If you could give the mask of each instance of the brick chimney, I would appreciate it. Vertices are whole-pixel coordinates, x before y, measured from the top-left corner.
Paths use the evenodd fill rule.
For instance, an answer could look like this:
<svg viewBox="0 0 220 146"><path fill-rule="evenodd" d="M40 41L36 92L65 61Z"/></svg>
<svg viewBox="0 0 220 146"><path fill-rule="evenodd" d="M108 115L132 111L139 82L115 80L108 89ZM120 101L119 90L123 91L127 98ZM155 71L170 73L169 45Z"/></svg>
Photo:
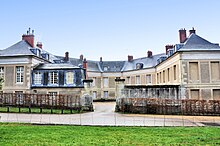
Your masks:
<svg viewBox="0 0 220 146"><path fill-rule="evenodd" d="M81 54L80 56L80 60L84 61L83 60L83 55Z"/></svg>
<svg viewBox="0 0 220 146"><path fill-rule="evenodd" d="M147 58L148 56L149 58L153 56L152 51L148 50L147 54Z"/></svg>
<svg viewBox="0 0 220 146"><path fill-rule="evenodd" d="M186 39L186 32L185 27L184 29L180 29L179 32L180 43L184 43Z"/></svg>
<svg viewBox="0 0 220 146"><path fill-rule="evenodd" d="M33 29L31 33L31 29L29 28L27 32L27 34L23 34L22 36L22 40L24 40L29 43L31 47L34 47L34 31Z"/></svg>
<svg viewBox="0 0 220 146"><path fill-rule="evenodd" d="M189 35L194 34L196 34L196 31L193 26L191 30L189 30Z"/></svg>
<svg viewBox="0 0 220 146"><path fill-rule="evenodd" d="M37 42L37 47L41 48L42 50L42 45L43 47L42 42Z"/></svg>
<svg viewBox="0 0 220 146"><path fill-rule="evenodd" d="M64 62L65 61L69 61L69 52L65 52Z"/></svg>
<svg viewBox="0 0 220 146"><path fill-rule="evenodd" d="M86 75L86 80L88 77L87 71L88 67L88 63L86 59L87 58L84 58L83 63L83 68L85 69Z"/></svg>
<svg viewBox="0 0 220 146"><path fill-rule="evenodd" d="M165 46L166 56L168 54L168 50L172 48L174 48L174 46L172 45L167 45Z"/></svg>
<svg viewBox="0 0 220 146"><path fill-rule="evenodd" d="M128 56L128 62L131 62L133 60L133 56L129 55Z"/></svg>

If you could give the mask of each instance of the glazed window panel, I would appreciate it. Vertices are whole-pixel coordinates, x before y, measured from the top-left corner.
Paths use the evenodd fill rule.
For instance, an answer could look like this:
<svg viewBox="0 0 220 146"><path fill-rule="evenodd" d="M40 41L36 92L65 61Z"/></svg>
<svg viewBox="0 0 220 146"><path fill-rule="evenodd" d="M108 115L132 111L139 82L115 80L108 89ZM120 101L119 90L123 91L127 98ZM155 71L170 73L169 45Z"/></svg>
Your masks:
<svg viewBox="0 0 220 146"><path fill-rule="evenodd" d="M35 72L34 75L34 84L42 84L42 73L40 72Z"/></svg>
<svg viewBox="0 0 220 146"><path fill-rule="evenodd" d="M195 81L199 80L199 73L198 66L198 62L190 62L189 65L189 79L193 81Z"/></svg>
<svg viewBox="0 0 220 146"><path fill-rule="evenodd" d="M104 87L108 87L109 85L109 81L107 77L106 77L102 80L104 80Z"/></svg>
<svg viewBox="0 0 220 146"><path fill-rule="evenodd" d="M50 72L49 75L49 84L58 84L58 72L54 71L52 72Z"/></svg>
<svg viewBox="0 0 220 146"><path fill-rule="evenodd" d="M93 79L92 86L95 87L96 85L96 77L93 77Z"/></svg>
<svg viewBox="0 0 220 146"><path fill-rule="evenodd" d="M146 75L146 84L151 84L151 80L152 80L151 74L147 74L149 75Z"/></svg>
<svg viewBox="0 0 220 146"><path fill-rule="evenodd" d="M219 62L211 62L211 74L212 80L220 80L220 71Z"/></svg>
<svg viewBox="0 0 220 146"><path fill-rule="evenodd" d="M131 84L131 79L129 75L126 79L127 83L127 84Z"/></svg>
<svg viewBox="0 0 220 146"><path fill-rule="evenodd" d="M177 68L175 64L173 67L174 79L175 81L177 78Z"/></svg>
<svg viewBox="0 0 220 146"><path fill-rule="evenodd" d="M170 68L168 68L167 71L167 79L169 83L170 80Z"/></svg>
<svg viewBox="0 0 220 146"><path fill-rule="evenodd" d="M16 83L23 83L24 81L24 66L17 66L16 69Z"/></svg>
<svg viewBox="0 0 220 146"><path fill-rule="evenodd" d="M140 76L136 76L136 84L140 84Z"/></svg>
<svg viewBox="0 0 220 146"><path fill-rule="evenodd" d="M65 74L66 80L66 84L74 84L74 72L72 71L67 71Z"/></svg>

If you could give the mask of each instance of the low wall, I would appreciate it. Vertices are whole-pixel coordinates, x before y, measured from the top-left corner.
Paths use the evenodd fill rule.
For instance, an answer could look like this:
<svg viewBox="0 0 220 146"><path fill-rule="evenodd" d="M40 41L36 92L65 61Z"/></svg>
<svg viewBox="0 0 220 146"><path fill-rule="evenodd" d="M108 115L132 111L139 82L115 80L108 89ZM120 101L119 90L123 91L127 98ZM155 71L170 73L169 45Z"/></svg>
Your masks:
<svg viewBox="0 0 220 146"><path fill-rule="evenodd" d="M81 97L72 95L59 95L39 94L25 94L7 93L4 93L0 94L0 106L5 107L30 107L28 108L35 107L40 108L59 109L69 109L86 110L91 111L93 110L92 97L89 96L85 96Z"/></svg>
<svg viewBox="0 0 220 146"><path fill-rule="evenodd" d="M165 114L186 115L220 115L220 100L196 100L184 99L180 100L174 99L168 99L148 98L118 98L116 102L116 112L135 113L156 114Z"/></svg>

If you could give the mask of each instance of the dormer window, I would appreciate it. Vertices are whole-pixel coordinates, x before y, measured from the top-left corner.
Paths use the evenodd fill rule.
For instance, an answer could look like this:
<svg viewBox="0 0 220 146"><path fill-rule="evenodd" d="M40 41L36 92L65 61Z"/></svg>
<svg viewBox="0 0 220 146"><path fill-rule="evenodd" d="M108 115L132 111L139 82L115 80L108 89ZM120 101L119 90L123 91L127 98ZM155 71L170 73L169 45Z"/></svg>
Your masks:
<svg viewBox="0 0 220 146"><path fill-rule="evenodd" d="M49 60L49 54L48 53L45 53L41 54L42 58L47 59L45 60Z"/></svg>
<svg viewBox="0 0 220 146"><path fill-rule="evenodd" d="M104 71L108 71L108 67L106 66L104 66Z"/></svg>
<svg viewBox="0 0 220 146"><path fill-rule="evenodd" d="M142 69L143 67L143 63L137 63L136 65L136 69Z"/></svg>
<svg viewBox="0 0 220 146"><path fill-rule="evenodd" d="M35 49L30 49L32 53L33 53L37 56L40 57L41 55L41 50L37 48L33 48Z"/></svg>

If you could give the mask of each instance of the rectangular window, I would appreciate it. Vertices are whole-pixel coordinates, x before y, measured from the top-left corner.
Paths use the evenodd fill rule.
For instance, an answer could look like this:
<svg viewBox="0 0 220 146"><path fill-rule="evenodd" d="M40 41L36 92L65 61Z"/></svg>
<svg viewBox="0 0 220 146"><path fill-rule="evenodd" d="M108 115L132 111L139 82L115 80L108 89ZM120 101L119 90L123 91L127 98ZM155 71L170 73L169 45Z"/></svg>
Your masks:
<svg viewBox="0 0 220 146"><path fill-rule="evenodd" d="M140 84L140 76L136 76L136 84Z"/></svg>
<svg viewBox="0 0 220 146"><path fill-rule="evenodd" d="M41 72L34 72L34 84L42 84L42 76Z"/></svg>
<svg viewBox="0 0 220 146"><path fill-rule="evenodd" d="M159 73L157 73L157 82L159 85Z"/></svg>
<svg viewBox="0 0 220 146"><path fill-rule="evenodd" d="M93 77L93 79L92 86L95 87L96 85L96 77Z"/></svg>
<svg viewBox="0 0 220 146"><path fill-rule="evenodd" d="M170 68L168 68L167 71L167 79L169 83L170 80Z"/></svg>
<svg viewBox="0 0 220 146"><path fill-rule="evenodd" d="M93 91L93 99L96 99L97 97L97 92L95 91Z"/></svg>
<svg viewBox="0 0 220 146"><path fill-rule="evenodd" d="M199 79L199 73L198 66L198 62L189 62L189 79L192 81L198 81Z"/></svg>
<svg viewBox="0 0 220 146"><path fill-rule="evenodd" d="M176 65L173 66L174 76L174 80L178 79L177 78L177 70Z"/></svg>
<svg viewBox="0 0 220 146"><path fill-rule="evenodd" d="M199 90L197 89L194 89L190 90L191 95L191 99L194 99L199 100Z"/></svg>
<svg viewBox="0 0 220 146"><path fill-rule="evenodd" d="M23 83L24 81L24 66L17 66L16 69L16 83Z"/></svg>
<svg viewBox="0 0 220 146"><path fill-rule="evenodd" d="M103 78L104 82L104 87L108 87L109 86L109 82L107 81L109 81L107 77L105 77Z"/></svg>
<svg viewBox="0 0 220 146"><path fill-rule="evenodd" d="M108 98L108 91L104 91L104 98Z"/></svg>
<svg viewBox="0 0 220 146"><path fill-rule="evenodd" d="M163 72L163 81L165 84L165 69Z"/></svg>
<svg viewBox="0 0 220 146"><path fill-rule="evenodd" d="M58 84L58 72L52 71L54 72L50 72L49 75L49 84Z"/></svg>
<svg viewBox="0 0 220 146"><path fill-rule="evenodd" d="M151 74L147 74L149 75L146 75L146 84L151 84Z"/></svg>
<svg viewBox="0 0 220 146"><path fill-rule="evenodd" d="M0 67L0 78L4 79L4 67Z"/></svg>
<svg viewBox="0 0 220 146"><path fill-rule="evenodd" d="M65 78L66 84L70 85L68 84L74 84L74 72L72 71L69 71L65 72Z"/></svg>
<svg viewBox="0 0 220 146"><path fill-rule="evenodd" d="M160 71L160 83L162 83L162 73Z"/></svg>
<svg viewBox="0 0 220 146"><path fill-rule="evenodd" d="M127 79L127 84L131 84L131 80L129 75L126 79Z"/></svg>
<svg viewBox="0 0 220 146"><path fill-rule="evenodd" d="M211 74L212 80L220 80L220 71L219 62L211 62Z"/></svg>
<svg viewBox="0 0 220 146"><path fill-rule="evenodd" d="M220 100L220 89L213 89L213 100Z"/></svg>

